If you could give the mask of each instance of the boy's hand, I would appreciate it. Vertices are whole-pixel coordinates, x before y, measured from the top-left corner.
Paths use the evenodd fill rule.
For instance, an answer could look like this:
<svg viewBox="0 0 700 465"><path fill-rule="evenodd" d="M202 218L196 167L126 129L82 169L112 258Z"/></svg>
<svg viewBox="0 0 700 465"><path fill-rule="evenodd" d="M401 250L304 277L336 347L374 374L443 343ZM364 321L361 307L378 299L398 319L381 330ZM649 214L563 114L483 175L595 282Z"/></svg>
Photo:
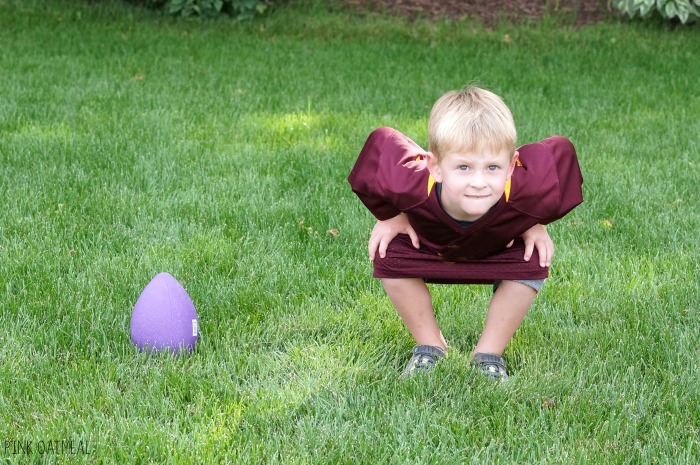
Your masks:
<svg viewBox="0 0 700 465"><path fill-rule="evenodd" d="M408 234L414 247L417 249L420 247L418 237L414 230L411 226L405 213L402 213L390 219L382 221L378 221L375 225L372 231L368 246L369 258L373 262L377 250L381 258L385 257L387 247L397 234Z"/></svg>
<svg viewBox="0 0 700 465"><path fill-rule="evenodd" d="M525 249L524 260L529 261L532 255L534 249L536 246L538 253L541 267L549 267L554 253L554 245L544 225L537 224L529 229L521 235L525 243ZM512 246L513 242L512 240L507 246L508 247Z"/></svg>

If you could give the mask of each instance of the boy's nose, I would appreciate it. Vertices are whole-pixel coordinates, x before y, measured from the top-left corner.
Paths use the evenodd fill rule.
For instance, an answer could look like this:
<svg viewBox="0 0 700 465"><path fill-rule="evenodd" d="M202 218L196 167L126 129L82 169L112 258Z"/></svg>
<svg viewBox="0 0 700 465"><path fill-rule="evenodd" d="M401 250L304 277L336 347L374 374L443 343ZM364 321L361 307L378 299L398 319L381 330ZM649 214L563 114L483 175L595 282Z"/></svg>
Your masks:
<svg viewBox="0 0 700 465"><path fill-rule="evenodd" d="M472 187L486 187L487 184L486 181L484 174L480 172L475 172L472 177L471 182Z"/></svg>

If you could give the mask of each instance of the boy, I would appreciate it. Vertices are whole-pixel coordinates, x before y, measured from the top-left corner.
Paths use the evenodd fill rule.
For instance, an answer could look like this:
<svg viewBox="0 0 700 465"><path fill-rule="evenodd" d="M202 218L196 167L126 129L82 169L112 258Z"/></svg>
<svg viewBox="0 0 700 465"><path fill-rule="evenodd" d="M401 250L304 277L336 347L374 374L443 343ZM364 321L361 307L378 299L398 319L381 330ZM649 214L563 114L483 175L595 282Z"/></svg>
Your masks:
<svg viewBox="0 0 700 465"><path fill-rule="evenodd" d="M523 320L547 276L554 247L543 225L562 217L583 201L581 190L583 181L573 145L565 138L556 136L516 149L516 130L510 110L497 95L477 87L469 87L461 91L448 92L434 104L428 123L430 152L426 152L404 135L390 128L379 128L369 136L348 179L353 190L378 221L373 228L368 248L374 269L374 277L380 278L387 295L417 343L412 356L404 371L404 376L429 369L447 353L447 343L436 322L427 283L494 284L494 293L488 308L484 329L472 353L471 363L495 379L507 379L506 365L502 355L508 343Z"/></svg>

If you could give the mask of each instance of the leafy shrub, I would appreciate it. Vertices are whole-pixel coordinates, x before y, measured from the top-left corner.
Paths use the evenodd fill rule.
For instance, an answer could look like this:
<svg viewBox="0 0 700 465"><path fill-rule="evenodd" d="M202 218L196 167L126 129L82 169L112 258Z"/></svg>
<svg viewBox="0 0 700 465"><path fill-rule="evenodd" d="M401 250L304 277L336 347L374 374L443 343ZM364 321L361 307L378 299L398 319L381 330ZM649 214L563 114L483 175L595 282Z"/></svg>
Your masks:
<svg viewBox="0 0 700 465"><path fill-rule="evenodd" d="M682 23L694 22L700 19L700 0L613 0L613 6L618 10L632 17L638 14L643 18L649 17L655 12L659 14L666 19L672 20L677 18Z"/></svg>
<svg viewBox="0 0 700 465"><path fill-rule="evenodd" d="M213 17L222 13L227 13L238 19L250 19L257 15L260 15L266 12L270 4L269 0L129 0L133 3L137 3L152 8L164 10L170 14L182 16L186 17L190 16Z"/></svg>

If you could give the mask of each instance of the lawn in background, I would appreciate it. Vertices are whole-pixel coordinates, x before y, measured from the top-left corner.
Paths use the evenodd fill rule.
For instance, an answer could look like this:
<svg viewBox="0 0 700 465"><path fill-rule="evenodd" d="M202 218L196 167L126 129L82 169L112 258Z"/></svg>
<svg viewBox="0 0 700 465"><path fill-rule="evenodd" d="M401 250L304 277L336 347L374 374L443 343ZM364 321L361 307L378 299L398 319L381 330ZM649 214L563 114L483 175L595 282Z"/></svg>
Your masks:
<svg viewBox="0 0 700 465"><path fill-rule="evenodd" d="M635 24L597 24L576 29L555 21L485 29L471 22L429 23L313 11L282 11L255 22L177 20L111 2L52 2L0 0L0 441L0 460L7 463L693 463L700 461L700 420L698 214L700 103L698 92L700 36L698 28ZM430 376L398 380L413 343L372 274L365 247L373 220L350 190L345 179L368 133L379 125L396 127L425 147L427 114L441 93L475 82L501 94L514 113L521 144L556 134L569 136L577 147L585 179L583 205L549 229L557 248L550 278L505 354L512 376L507 383L493 386L466 365L481 330L490 287L433 286L437 318L454 350ZM151 278L163 270L172 273L190 293L200 315L201 339L193 356L177 358L139 354L129 340L129 318L138 295Z"/></svg>

